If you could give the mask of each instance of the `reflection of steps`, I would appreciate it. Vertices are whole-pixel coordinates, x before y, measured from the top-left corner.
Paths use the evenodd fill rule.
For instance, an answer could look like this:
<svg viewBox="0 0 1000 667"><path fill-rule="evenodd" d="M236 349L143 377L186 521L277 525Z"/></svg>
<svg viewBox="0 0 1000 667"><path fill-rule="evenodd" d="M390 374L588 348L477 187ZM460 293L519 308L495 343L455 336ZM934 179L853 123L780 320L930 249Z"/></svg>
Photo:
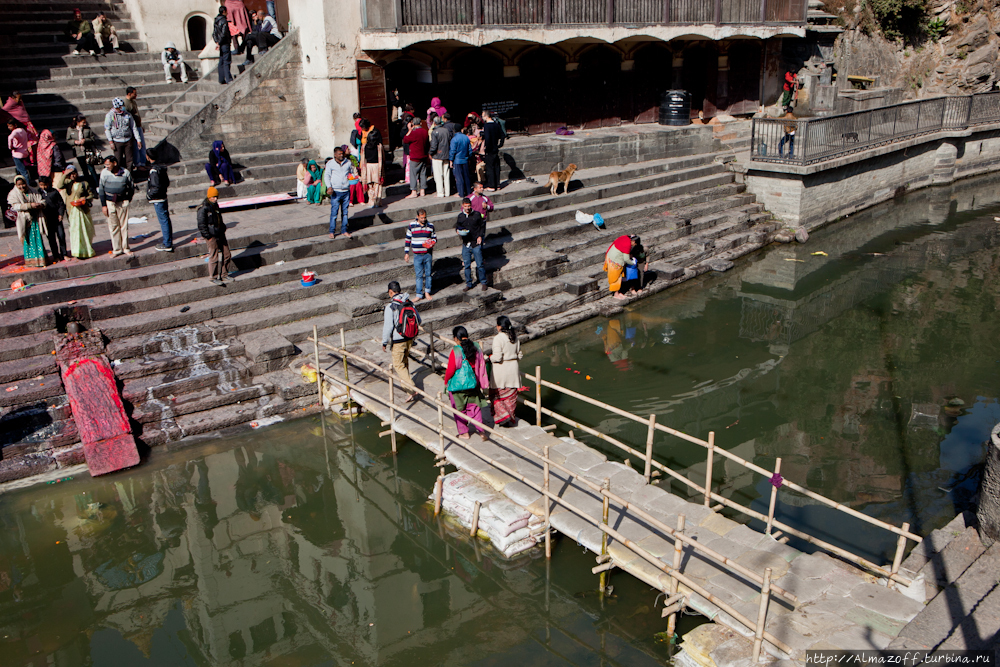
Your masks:
<svg viewBox="0 0 1000 667"><path fill-rule="evenodd" d="M21 348L22 355L0 358L0 379L30 378L46 373L53 305L73 300L88 308L91 324L111 339L109 350L140 436L148 445L307 408L315 401L312 389L286 367L315 326L322 336L346 329L352 337L379 335L387 281L396 279L413 291L413 267L401 261L403 235L417 208L426 208L439 233L434 266L435 298L418 305L426 323L441 331L461 322L478 336L493 329L496 312L505 312L523 326L607 295L601 266L608 244L621 233L641 233L660 285L707 270L712 258L734 256L765 243L775 224L723 167L716 153L581 170L576 190L554 197L543 187L525 182L505 189L495 197L497 207L490 219L485 255L491 289L462 292L460 239L451 231L460 201L432 197L389 207L376 215L362 207L352 218L353 239L328 239L325 221L298 218L302 205L276 210L275 226L241 233L238 225L228 234L241 275L223 289L206 283L202 244L180 243L173 254L138 253L122 273L121 264L103 256L66 268L49 268L32 274L37 286L3 303L0 330L6 349ZM0 395L0 404L28 409L33 400L60 394L57 382L25 395ZM180 164L189 173L177 179L177 192L202 192L200 164ZM599 231L575 221L576 210L601 211L611 231ZM319 273L320 283L307 289L299 286L299 276L305 268ZM292 163L295 153L273 155L273 164ZM45 283L46 278L75 276L93 279ZM268 163L247 167L267 178Z"/></svg>

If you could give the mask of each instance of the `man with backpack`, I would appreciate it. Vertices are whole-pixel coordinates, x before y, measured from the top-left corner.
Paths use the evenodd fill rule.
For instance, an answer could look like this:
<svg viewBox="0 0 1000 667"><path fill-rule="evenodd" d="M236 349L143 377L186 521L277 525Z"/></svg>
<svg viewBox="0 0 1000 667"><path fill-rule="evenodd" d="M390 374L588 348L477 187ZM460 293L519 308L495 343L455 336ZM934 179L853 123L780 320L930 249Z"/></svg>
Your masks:
<svg viewBox="0 0 1000 667"><path fill-rule="evenodd" d="M408 293L402 293L398 280L388 283L388 294L391 302L385 306L382 339L383 352L391 347L392 368L403 384L415 390L408 396L407 402L414 401L418 398L413 381L408 368L409 352L415 338L419 334L420 317L409 297Z"/></svg>
<svg viewBox="0 0 1000 667"><path fill-rule="evenodd" d="M167 197L167 190L170 184L167 167L158 161L156 149L152 147L146 151L150 162L150 170L148 176L146 194L147 199L153 207L160 225L162 240L161 244L155 247L155 251L168 252L173 252L172 241L172 224L169 213Z"/></svg>

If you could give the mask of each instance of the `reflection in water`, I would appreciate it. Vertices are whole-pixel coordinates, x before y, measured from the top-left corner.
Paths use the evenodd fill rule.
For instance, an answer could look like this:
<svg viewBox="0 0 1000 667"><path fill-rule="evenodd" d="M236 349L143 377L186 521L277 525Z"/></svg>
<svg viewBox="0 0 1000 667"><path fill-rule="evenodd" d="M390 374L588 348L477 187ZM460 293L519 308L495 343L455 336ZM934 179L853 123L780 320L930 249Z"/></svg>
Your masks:
<svg viewBox="0 0 1000 667"><path fill-rule="evenodd" d="M545 378L643 416L655 411L658 422L704 438L714 429L717 445L769 469L782 456L782 474L826 496L897 524L908 521L922 534L940 526L967 505L988 432L1000 418L996 375L1000 358L1000 270L997 176L961 183L956 188L923 190L895 203L885 204L815 233L808 244L771 247L726 274L704 278L633 306L619 316L588 321L525 346L525 366L542 365ZM895 547L890 535L789 493L781 493L779 518L819 530L819 535L881 560ZM647 428L553 393L544 397L546 404L643 449ZM715 463L718 492L766 513L770 489L766 480L726 460ZM700 483L705 475L705 450L664 435L656 440L656 455ZM590 437L589 443L611 453L607 445ZM674 481L674 492L688 492Z"/></svg>
<svg viewBox="0 0 1000 667"><path fill-rule="evenodd" d="M0 648L3 665L110 666L173 665L512 665L661 665L665 650L652 640L664 623L652 609L655 594L631 578L616 577L616 597L603 610L593 594L592 558L568 542L557 550L550 569L538 554L507 562L428 516L425 503L435 475L433 456L415 444L403 445L397 465L377 438L377 419L357 422L358 445L337 426L315 418L274 426L237 439L158 454L149 465L120 475L40 486L0 496Z"/></svg>

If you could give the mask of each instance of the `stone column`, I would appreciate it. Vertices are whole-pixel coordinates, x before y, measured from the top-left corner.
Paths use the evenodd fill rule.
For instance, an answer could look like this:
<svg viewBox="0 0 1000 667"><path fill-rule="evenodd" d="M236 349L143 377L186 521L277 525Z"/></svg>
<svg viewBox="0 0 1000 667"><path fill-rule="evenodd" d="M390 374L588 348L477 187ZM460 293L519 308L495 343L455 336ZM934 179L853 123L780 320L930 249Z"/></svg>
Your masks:
<svg viewBox="0 0 1000 667"><path fill-rule="evenodd" d="M358 38L361 28L360 4L353 3L316 3L309 0L288 0L290 23L299 28L302 54L303 94L309 135L312 146L321 155L332 155L333 147L348 143L354 125L352 116L360 107L357 82Z"/></svg>
<svg viewBox="0 0 1000 667"><path fill-rule="evenodd" d="M1000 540L1000 423L992 431L986 455L980 488L979 504L977 511L980 538L985 546L989 546L995 541Z"/></svg>

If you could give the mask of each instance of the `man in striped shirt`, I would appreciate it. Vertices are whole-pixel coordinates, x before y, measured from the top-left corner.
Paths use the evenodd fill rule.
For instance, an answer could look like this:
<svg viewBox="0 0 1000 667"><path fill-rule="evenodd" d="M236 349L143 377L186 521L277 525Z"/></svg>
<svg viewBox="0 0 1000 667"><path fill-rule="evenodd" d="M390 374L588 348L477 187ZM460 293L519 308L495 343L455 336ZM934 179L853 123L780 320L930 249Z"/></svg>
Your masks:
<svg viewBox="0 0 1000 667"><path fill-rule="evenodd" d="M409 263L412 251L416 280L416 286L414 302L431 299L432 248L436 242L436 236L433 224L427 221L427 215L425 209L419 209L415 220L409 224L406 233L404 247L404 260Z"/></svg>

